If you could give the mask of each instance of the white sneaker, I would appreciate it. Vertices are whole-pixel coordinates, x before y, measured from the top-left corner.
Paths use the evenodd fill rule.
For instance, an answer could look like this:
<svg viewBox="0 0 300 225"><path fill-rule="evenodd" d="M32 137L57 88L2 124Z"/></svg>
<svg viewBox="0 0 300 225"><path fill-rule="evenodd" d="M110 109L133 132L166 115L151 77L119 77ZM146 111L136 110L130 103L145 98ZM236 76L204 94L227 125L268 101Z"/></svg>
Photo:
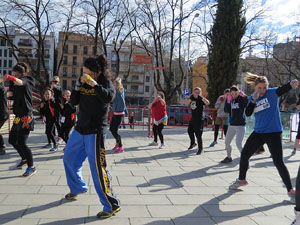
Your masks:
<svg viewBox="0 0 300 225"><path fill-rule="evenodd" d="M158 143L153 141L152 143L149 143L149 146L158 146Z"/></svg>
<svg viewBox="0 0 300 225"><path fill-rule="evenodd" d="M300 213L298 210L297 212L295 208L294 207L295 216L296 216L295 220L290 224L292 225L300 225Z"/></svg>
<svg viewBox="0 0 300 225"><path fill-rule="evenodd" d="M159 148L160 149L166 148L165 147L165 145L163 144L161 144Z"/></svg>

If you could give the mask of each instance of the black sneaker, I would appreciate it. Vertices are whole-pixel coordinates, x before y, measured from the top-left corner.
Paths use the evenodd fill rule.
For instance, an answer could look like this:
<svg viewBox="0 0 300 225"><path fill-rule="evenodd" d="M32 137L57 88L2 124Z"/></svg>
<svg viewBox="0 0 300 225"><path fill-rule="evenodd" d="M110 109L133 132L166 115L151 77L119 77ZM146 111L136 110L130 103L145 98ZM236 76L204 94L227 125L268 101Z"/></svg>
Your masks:
<svg viewBox="0 0 300 225"><path fill-rule="evenodd" d="M202 153L202 149L199 149L196 154L197 155L201 155Z"/></svg>
<svg viewBox="0 0 300 225"><path fill-rule="evenodd" d="M197 144L195 143L193 144L191 144L188 149L189 150L193 149L196 145L197 147Z"/></svg>
<svg viewBox="0 0 300 225"><path fill-rule="evenodd" d="M21 169L22 169L23 165L27 164L27 160L23 161L22 159L20 162L16 167L16 168Z"/></svg>
<svg viewBox="0 0 300 225"><path fill-rule="evenodd" d="M99 212L97 215L97 217L101 219L105 219L110 217L114 215L116 213L120 211L122 209L119 207L117 208L111 212L103 211Z"/></svg>
<svg viewBox="0 0 300 225"><path fill-rule="evenodd" d="M35 167L33 168L29 167L25 170L27 171L23 174L23 177L27 177L32 175L36 173L36 168Z"/></svg>
<svg viewBox="0 0 300 225"><path fill-rule="evenodd" d="M230 157L231 158L227 157L225 159L220 162L223 163L228 163L232 162L232 158Z"/></svg>
<svg viewBox="0 0 300 225"><path fill-rule="evenodd" d="M6 153L5 148L0 148L0 155L5 155Z"/></svg>

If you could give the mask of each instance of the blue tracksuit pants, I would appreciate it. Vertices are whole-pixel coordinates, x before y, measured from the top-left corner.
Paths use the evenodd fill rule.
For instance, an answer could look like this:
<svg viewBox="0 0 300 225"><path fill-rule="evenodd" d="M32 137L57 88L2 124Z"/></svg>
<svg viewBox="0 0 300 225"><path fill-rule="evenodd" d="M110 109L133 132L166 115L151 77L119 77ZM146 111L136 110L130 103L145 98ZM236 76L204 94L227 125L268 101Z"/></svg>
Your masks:
<svg viewBox="0 0 300 225"><path fill-rule="evenodd" d="M82 165L87 156L89 163L91 172L95 188L101 202L104 207L103 210L108 212L112 212L119 207L119 200L115 196L112 191L111 184L111 177L108 170L106 168L105 147L105 134L97 134L81 135L78 131L74 130L71 135L67 143L65 150L63 159L66 175L68 185L72 194L78 194L83 192L87 190L88 186L85 182L82 177Z"/></svg>

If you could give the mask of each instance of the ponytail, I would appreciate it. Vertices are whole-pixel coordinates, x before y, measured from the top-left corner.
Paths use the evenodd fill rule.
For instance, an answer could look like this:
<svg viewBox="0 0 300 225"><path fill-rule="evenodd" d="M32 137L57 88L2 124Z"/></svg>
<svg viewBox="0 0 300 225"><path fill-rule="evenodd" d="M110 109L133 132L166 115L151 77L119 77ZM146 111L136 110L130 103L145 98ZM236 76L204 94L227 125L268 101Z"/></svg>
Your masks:
<svg viewBox="0 0 300 225"><path fill-rule="evenodd" d="M95 73L99 75L101 73L105 75L109 80L110 78L110 73L107 67L108 67L108 64L106 56L103 54L100 55L96 57L92 57L88 58L84 61L84 67L85 67Z"/></svg>
<svg viewBox="0 0 300 225"><path fill-rule="evenodd" d="M261 76L247 72L246 75L245 79L244 79L246 83L251 85L255 86L260 83L264 83L268 85L269 84L268 81L267 77L263 76Z"/></svg>
<svg viewBox="0 0 300 225"><path fill-rule="evenodd" d="M12 71L17 72L21 74L25 74L29 73L29 68L28 64L27 64L23 62L19 62L21 63L17 63L13 68Z"/></svg>

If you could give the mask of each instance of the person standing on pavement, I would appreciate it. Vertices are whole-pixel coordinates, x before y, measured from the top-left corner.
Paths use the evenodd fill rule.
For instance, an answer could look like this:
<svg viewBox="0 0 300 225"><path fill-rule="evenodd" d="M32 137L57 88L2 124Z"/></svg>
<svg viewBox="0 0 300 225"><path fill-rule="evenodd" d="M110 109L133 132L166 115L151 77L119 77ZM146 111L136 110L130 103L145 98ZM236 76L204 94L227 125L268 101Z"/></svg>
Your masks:
<svg viewBox="0 0 300 225"><path fill-rule="evenodd" d="M295 203L295 192L292 186L289 172L285 165L283 160L282 137L282 126L280 118L279 103L279 97L292 89L298 88L299 83L297 80L293 80L283 86L276 88L268 88L268 81L266 77L248 73L245 78L246 83L253 85L255 90L254 94L249 99L249 103L246 109L246 115L249 116L254 112L255 122L254 130L249 137L246 142L241 153L239 173L239 178L228 187L231 189L237 189L248 184L246 180L246 174L248 169L250 157L256 152L259 147L266 143L270 151L274 163L286 187L291 202Z"/></svg>
<svg viewBox="0 0 300 225"><path fill-rule="evenodd" d="M10 89L7 95L14 101L13 106L13 113L15 114L15 118L10 132L8 141L18 152L21 158L20 162L17 166L17 168L22 168L23 165L27 164L28 167L23 175L25 177L30 176L37 172L33 162L33 158L31 150L27 145L27 141L29 134L34 128L34 124L32 98L32 91L35 84L34 78L28 75L29 70L29 66L25 63L18 63L13 67L12 71L12 75L6 74L4 77L4 81L11 81Z"/></svg>
<svg viewBox="0 0 300 225"><path fill-rule="evenodd" d="M292 221L291 225L300 225L300 166L298 169L298 172L296 180L296 185L295 200L296 206L294 208L295 218L293 222Z"/></svg>
<svg viewBox="0 0 300 225"><path fill-rule="evenodd" d="M78 120L72 133L67 143L63 158L67 182L71 192L64 197L69 200L75 199L78 195L87 192L88 186L82 177L82 165L86 158L88 159L93 180L96 192L103 206L103 210L97 214L97 217L102 219L111 217L120 210L120 202L115 196L112 190L111 176L107 168L105 149L105 136L107 124L109 104L112 100L115 93L110 77L110 73L107 68L108 64L105 54L100 56L87 58L84 62L83 67L83 75L77 78L74 90L71 95L71 104L75 106L79 104L79 109Z"/></svg>
<svg viewBox="0 0 300 225"><path fill-rule="evenodd" d="M189 150L196 146L194 133L195 134L197 139L198 145L198 150L196 154L199 155L202 153L203 149L202 137L203 129L203 106L205 105L209 105L210 103L207 99L201 96L201 89L200 87L196 87L193 92L193 93L190 97L186 102L185 104L186 106L190 106L192 110L192 116L188 126L188 132L190 140L190 143Z"/></svg>
<svg viewBox="0 0 300 225"><path fill-rule="evenodd" d="M159 148L162 149L165 147L164 142L164 137L162 133L163 128L167 125L168 118L166 110L166 104L165 97L163 92L158 92L155 99L148 106L149 109L152 109L152 114L154 118L153 132L154 136L154 141L148 145L151 146L157 146L158 144L158 135L161 142L161 144Z"/></svg>
<svg viewBox="0 0 300 225"><path fill-rule="evenodd" d="M227 126L228 113L225 112L224 109L225 102L229 93L230 93L230 89L226 89L224 92L224 95L219 96L216 103L215 102L215 107L217 110L217 114L216 119L214 125L214 140L210 145L210 147L214 147L217 143L218 136L220 125L221 127L222 125L225 136L226 136L228 125Z"/></svg>
<svg viewBox="0 0 300 225"><path fill-rule="evenodd" d="M246 95L241 91L239 89L237 86L232 86L230 89L230 93L227 97L225 104L224 109L225 112L229 113L229 117L230 121L225 140L225 144L227 153L227 157L223 160L222 159L221 163L228 163L232 162L232 159L231 154L232 150L231 143L235 135L236 137L236 145L239 151L242 152L242 143L245 133L246 118L245 111L246 107L248 103L248 99Z"/></svg>
<svg viewBox="0 0 300 225"><path fill-rule="evenodd" d="M61 107L61 137L64 141L66 144L69 138L69 135L75 123L75 117L76 109L70 102L71 93L69 90L65 90L64 93L62 102Z"/></svg>
<svg viewBox="0 0 300 225"><path fill-rule="evenodd" d="M54 93L52 89L48 88L46 88L43 93L44 99L40 106L40 111L41 115L45 116L46 120L46 132L45 132L47 136L48 144L43 147L44 148L50 148L49 152L50 151L53 152L58 150L58 146L55 137L54 133L55 127L55 119L56 121L55 114L55 108Z"/></svg>
<svg viewBox="0 0 300 225"><path fill-rule="evenodd" d="M125 90L123 87L121 78L116 78L113 83L114 88L116 92L116 95L113 101L112 108L113 114L112 119L110 125L110 130L116 141L116 145L113 149L115 154L124 152L124 149L122 143L121 137L118 133L118 130L123 119L125 114L125 111L127 111L126 107L125 98Z"/></svg>
<svg viewBox="0 0 300 225"><path fill-rule="evenodd" d="M300 139L300 111L299 114L299 118L298 129L296 138L293 151L292 150L292 155L295 155L296 153L296 151L299 145ZM299 112L300 110L300 95L297 100L296 107Z"/></svg>
<svg viewBox="0 0 300 225"><path fill-rule="evenodd" d="M50 89L53 91L54 95L54 100L55 106L54 110L55 114L55 124L58 134L57 141L60 142L62 141L61 134L61 125L60 121L61 115L61 110L60 108L62 103L62 99L63 99L61 86L59 84L60 80L58 76L54 76L50 84Z"/></svg>
<svg viewBox="0 0 300 225"><path fill-rule="evenodd" d="M0 130L1 128L9 117L7 101L7 92L5 87L3 84L3 77L0 73ZM4 155L6 153L5 148L5 144L2 136L0 133L0 155Z"/></svg>

